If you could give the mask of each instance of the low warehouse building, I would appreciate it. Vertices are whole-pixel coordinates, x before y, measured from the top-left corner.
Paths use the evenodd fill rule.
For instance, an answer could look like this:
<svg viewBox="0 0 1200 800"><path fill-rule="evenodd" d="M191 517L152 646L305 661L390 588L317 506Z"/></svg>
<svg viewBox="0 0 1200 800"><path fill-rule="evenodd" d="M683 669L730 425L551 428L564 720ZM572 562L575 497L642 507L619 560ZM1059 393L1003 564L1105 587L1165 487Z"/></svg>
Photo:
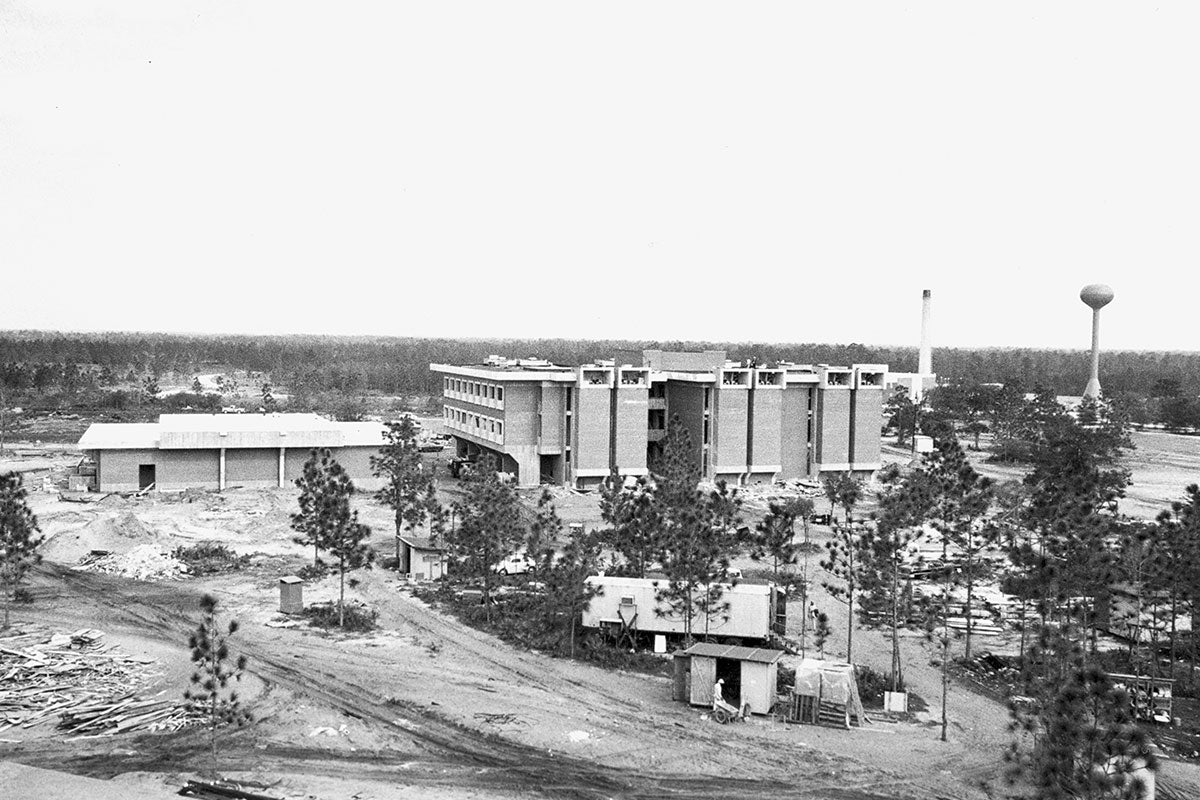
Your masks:
<svg viewBox="0 0 1200 800"><path fill-rule="evenodd" d="M329 448L359 490L378 489L383 482L371 474L370 459L383 444L384 425L373 422L334 422L313 414L163 414L157 423L98 423L91 425L78 444L96 465L95 489L99 491L133 491L151 487L162 490L288 487L302 474L304 464L314 448Z"/></svg>

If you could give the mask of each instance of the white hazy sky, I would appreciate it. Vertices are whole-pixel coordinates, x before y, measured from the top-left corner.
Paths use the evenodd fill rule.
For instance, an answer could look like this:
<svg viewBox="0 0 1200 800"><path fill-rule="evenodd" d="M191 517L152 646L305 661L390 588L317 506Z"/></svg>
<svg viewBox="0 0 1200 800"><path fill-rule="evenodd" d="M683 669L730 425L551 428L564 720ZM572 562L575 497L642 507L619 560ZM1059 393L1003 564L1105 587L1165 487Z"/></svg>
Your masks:
<svg viewBox="0 0 1200 800"><path fill-rule="evenodd" d="M807 341L916 344L921 288L933 289L935 344L1087 347L1090 312L1077 298L1084 283L1109 282L1117 298L1104 312L1106 348L1200 349L1194 312L1200 291L1200 4L1193 2L816 3L696 2L331 2L0 0L0 328Z"/></svg>

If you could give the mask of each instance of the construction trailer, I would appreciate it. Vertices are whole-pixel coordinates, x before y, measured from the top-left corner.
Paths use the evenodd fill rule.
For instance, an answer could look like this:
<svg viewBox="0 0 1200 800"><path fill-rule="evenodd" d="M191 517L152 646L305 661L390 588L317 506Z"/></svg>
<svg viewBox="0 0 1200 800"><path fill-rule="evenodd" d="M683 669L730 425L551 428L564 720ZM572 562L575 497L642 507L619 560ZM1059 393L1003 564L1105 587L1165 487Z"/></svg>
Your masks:
<svg viewBox="0 0 1200 800"><path fill-rule="evenodd" d="M400 559L397 572L408 575L411 580L436 580L446 575L447 559L445 550L434 544L427 538L404 534L398 535Z"/></svg>
<svg viewBox="0 0 1200 800"><path fill-rule="evenodd" d="M724 680L722 692L724 701L740 709L748 706L751 713L769 714L776 701L777 668L784 651L770 649L723 645L710 643L698 643L675 655L675 660L686 660L690 684L688 698L689 704L711 708L714 700L714 685L718 679Z"/></svg>
<svg viewBox="0 0 1200 800"><path fill-rule="evenodd" d="M664 635L678 639L686 634L685 617L658 596L668 585L667 578L643 578L592 576L585 581L600 590L591 599L582 616L582 626L607 632L619 638L626 637L633 643L649 635ZM700 614L693 617L691 634L694 638L718 639L730 644L768 641L772 633L783 635L786 629L786 594L773 584L751 583L724 583L720 602L729 604L727 609L710 617ZM707 587L701 586L696 593L701 598Z"/></svg>

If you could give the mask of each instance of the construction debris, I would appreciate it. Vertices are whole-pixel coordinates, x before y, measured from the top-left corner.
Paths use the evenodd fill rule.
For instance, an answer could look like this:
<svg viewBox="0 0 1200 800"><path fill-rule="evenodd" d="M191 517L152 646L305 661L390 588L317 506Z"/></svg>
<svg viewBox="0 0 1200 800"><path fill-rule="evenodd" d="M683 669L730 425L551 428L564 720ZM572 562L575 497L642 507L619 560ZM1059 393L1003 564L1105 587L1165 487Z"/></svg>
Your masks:
<svg viewBox="0 0 1200 800"><path fill-rule="evenodd" d="M81 735L108 735L133 731L175 730L192 721L182 703L160 699L140 700L130 688L147 684L158 674L151 669L153 659L134 657L119 653L114 645L103 645L103 631L84 629L70 634L56 633L44 628L28 628L0 639L0 732L19 727L27 729L59 718L58 729Z"/></svg>
<svg viewBox="0 0 1200 800"><path fill-rule="evenodd" d="M188 565L168 554L159 545L145 544L134 548L123 555L111 554L91 554L79 560L79 569L87 571L101 572L144 581L177 580L186 576L189 572Z"/></svg>

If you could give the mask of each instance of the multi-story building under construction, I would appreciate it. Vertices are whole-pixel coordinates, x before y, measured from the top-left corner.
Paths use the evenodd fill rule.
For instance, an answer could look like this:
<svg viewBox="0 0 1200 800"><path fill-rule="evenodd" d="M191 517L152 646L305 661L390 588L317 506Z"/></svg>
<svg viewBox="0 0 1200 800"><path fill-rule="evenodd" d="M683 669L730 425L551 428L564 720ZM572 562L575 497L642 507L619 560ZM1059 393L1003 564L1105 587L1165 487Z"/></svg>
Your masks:
<svg viewBox="0 0 1200 800"><path fill-rule="evenodd" d="M645 475L661 451L669 420L675 416L688 431L704 477L739 484L813 478L824 472L850 471L864 476L879 468L885 365L863 364L849 366L737 363L727 360L723 351L688 353L647 350L637 359L619 359L574 367L559 366L540 359L509 359L493 356L477 366L431 365L431 370L443 375L444 425L456 443L458 456L468 457L490 451L522 487L550 483L584 487L598 483L614 471L623 476Z"/></svg>

